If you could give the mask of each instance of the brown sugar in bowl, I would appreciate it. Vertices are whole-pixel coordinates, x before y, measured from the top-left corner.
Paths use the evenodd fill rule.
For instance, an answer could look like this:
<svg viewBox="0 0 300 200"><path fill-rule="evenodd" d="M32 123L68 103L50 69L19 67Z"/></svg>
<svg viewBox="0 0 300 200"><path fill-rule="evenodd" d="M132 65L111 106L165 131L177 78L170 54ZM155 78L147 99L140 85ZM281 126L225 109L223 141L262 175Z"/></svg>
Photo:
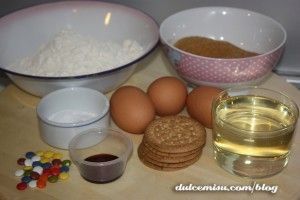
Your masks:
<svg viewBox="0 0 300 200"><path fill-rule="evenodd" d="M239 85L255 85L260 83L268 77L282 55L286 41L286 31L280 24L271 18L258 13L247 10L227 7L200 7L179 12L169 17L163 21L160 27L160 37L167 57L175 70L182 78L191 83L197 85L205 85L223 88L231 87ZM259 54L254 56L243 58L213 58L191 54L176 47L173 45L180 39L189 36L199 36L228 42L242 49Z"/></svg>

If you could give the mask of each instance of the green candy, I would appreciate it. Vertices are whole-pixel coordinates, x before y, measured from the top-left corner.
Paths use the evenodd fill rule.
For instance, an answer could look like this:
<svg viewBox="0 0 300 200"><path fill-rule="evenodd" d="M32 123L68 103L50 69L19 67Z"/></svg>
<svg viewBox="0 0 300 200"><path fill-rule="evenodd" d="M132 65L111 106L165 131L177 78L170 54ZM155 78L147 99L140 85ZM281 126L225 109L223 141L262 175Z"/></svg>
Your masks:
<svg viewBox="0 0 300 200"><path fill-rule="evenodd" d="M49 177L48 178L48 182L53 183L57 182L58 180L58 176L51 176Z"/></svg>
<svg viewBox="0 0 300 200"><path fill-rule="evenodd" d="M69 160L63 160L62 163L63 166L69 166L67 167L71 166L71 161Z"/></svg>
<svg viewBox="0 0 300 200"><path fill-rule="evenodd" d="M30 176L30 173L31 175L32 170L26 170L23 175L24 176Z"/></svg>

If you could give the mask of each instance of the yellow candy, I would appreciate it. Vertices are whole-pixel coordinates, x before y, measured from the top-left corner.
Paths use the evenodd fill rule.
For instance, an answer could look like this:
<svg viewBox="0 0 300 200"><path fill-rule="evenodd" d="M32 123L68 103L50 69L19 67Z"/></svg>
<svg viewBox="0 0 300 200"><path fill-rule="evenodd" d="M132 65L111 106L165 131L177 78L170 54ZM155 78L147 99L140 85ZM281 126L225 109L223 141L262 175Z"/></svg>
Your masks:
<svg viewBox="0 0 300 200"><path fill-rule="evenodd" d="M53 158L51 157L55 154L54 153L53 151L48 151L44 152L44 155L42 155L46 158Z"/></svg>
<svg viewBox="0 0 300 200"><path fill-rule="evenodd" d="M50 159L45 157L42 157L40 161L41 163L45 163L50 162Z"/></svg>
<svg viewBox="0 0 300 200"><path fill-rule="evenodd" d="M60 153L54 153L53 158L54 159L62 159L63 155Z"/></svg>
<svg viewBox="0 0 300 200"><path fill-rule="evenodd" d="M32 170L34 168L31 166L24 166L23 169L25 171Z"/></svg>
<svg viewBox="0 0 300 200"><path fill-rule="evenodd" d="M41 156L43 156L44 152L42 151L38 151L37 150L36 155Z"/></svg>
<svg viewBox="0 0 300 200"><path fill-rule="evenodd" d="M61 172L59 175L59 179L64 180L68 179L69 178L69 174L65 172Z"/></svg>

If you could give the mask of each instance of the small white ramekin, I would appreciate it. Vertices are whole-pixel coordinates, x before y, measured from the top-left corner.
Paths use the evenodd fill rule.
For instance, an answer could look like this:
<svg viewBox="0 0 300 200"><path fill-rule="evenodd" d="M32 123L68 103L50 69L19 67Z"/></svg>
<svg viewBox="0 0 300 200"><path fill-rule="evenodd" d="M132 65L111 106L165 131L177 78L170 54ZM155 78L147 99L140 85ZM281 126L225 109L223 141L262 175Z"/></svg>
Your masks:
<svg viewBox="0 0 300 200"><path fill-rule="evenodd" d="M54 147L64 149L68 149L68 145L72 138L83 131L93 128L97 128L101 127L104 128L108 127L110 122L109 111L109 101L105 95L93 89L77 87L71 87L73 88L68 88L57 90L49 94L42 98L37 107L37 113L39 125L40 135L43 141ZM53 118L50 117L62 111L74 111L73 114L80 113L88 113L91 115L87 115L82 119L75 121L60 120L59 117ZM77 115L72 117L78 117Z"/></svg>

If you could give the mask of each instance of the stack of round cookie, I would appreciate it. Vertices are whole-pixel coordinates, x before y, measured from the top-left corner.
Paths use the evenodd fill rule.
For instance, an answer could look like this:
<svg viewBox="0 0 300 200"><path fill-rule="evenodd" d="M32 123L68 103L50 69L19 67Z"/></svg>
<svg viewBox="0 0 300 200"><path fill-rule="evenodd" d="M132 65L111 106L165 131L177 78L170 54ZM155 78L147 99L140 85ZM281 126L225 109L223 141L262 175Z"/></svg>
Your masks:
<svg viewBox="0 0 300 200"><path fill-rule="evenodd" d="M138 149L138 155L141 161L146 165L154 169L166 171L176 170L184 168L196 162L199 158L201 154L203 145L205 144L206 136L205 128L201 124L195 120L189 117L183 116L168 116L166 117L162 117L155 120L150 123L146 130L141 144Z"/></svg>

